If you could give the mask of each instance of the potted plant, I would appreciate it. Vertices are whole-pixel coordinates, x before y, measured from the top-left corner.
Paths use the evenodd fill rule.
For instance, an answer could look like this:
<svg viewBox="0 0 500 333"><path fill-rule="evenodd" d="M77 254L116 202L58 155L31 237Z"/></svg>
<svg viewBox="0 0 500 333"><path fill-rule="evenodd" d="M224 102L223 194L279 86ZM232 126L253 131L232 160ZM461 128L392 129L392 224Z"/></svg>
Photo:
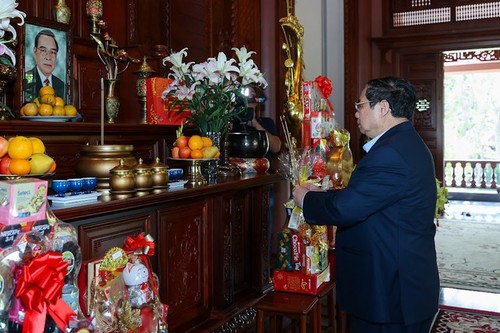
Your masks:
<svg viewBox="0 0 500 333"><path fill-rule="evenodd" d="M441 182L436 178L437 193L437 197L435 213L435 218L438 225L439 225L439 218L443 216L445 211L445 206L448 202L448 191L446 187L442 186Z"/></svg>

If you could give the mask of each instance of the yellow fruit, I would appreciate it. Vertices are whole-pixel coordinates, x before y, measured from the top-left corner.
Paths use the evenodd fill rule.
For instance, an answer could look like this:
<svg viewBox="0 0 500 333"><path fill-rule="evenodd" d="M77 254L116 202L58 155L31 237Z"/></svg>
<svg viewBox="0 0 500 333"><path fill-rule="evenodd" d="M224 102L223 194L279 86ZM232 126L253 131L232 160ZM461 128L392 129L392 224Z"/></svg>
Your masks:
<svg viewBox="0 0 500 333"><path fill-rule="evenodd" d="M31 141L27 137L21 136L16 136L10 140L8 150L8 155L13 159L28 159L33 153L33 145Z"/></svg>
<svg viewBox="0 0 500 333"><path fill-rule="evenodd" d="M55 105L53 108L53 112L52 115L55 116L65 116L65 111L64 107L59 105Z"/></svg>
<svg viewBox="0 0 500 333"><path fill-rule="evenodd" d="M36 154L41 153L41 154L45 153L45 146L42 140L36 137L29 137L28 139L30 140L33 146L33 154Z"/></svg>
<svg viewBox="0 0 500 333"><path fill-rule="evenodd" d="M31 169L31 167L29 161L25 159L12 159L9 165L9 170L12 174L17 175L25 175L30 173Z"/></svg>
<svg viewBox="0 0 500 333"><path fill-rule="evenodd" d="M49 86L43 86L39 91L39 95L43 97L45 95L55 95L55 89Z"/></svg>
<svg viewBox="0 0 500 333"><path fill-rule="evenodd" d="M53 113L53 109L52 105L46 104L41 104L38 109L38 113L42 116L51 116Z"/></svg>
<svg viewBox="0 0 500 333"><path fill-rule="evenodd" d="M37 107L41 104L38 97L37 97L33 100L33 104L34 102L37 106Z"/></svg>
<svg viewBox="0 0 500 333"><path fill-rule="evenodd" d="M38 107L35 103L31 102L24 105L21 110L21 114L24 116L34 116L38 115Z"/></svg>
<svg viewBox="0 0 500 333"><path fill-rule="evenodd" d="M65 104L64 99L58 96L55 99L55 106L59 106L64 107Z"/></svg>
<svg viewBox="0 0 500 333"><path fill-rule="evenodd" d="M65 116L70 116L72 117L77 115L77 111L76 107L70 104L68 104L64 106L65 114Z"/></svg>
<svg viewBox="0 0 500 333"><path fill-rule="evenodd" d="M48 104L52 106L54 106L56 102L56 98L55 95L46 94L46 95L41 96L40 101L43 104Z"/></svg>
<svg viewBox="0 0 500 333"><path fill-rule="evenodd" d="M31 169L30 173L33 174L44 174L48 172L51 168L54 162L53 158L45 154L33 154L29 160L29 162Z"/></svg>
<svg viewBox="0 0 500 333"><path fill-rule="evenodd" d="M210 147L204 147L202 150L203 154L203 158L214 158L219 151L220 150L216 147L212 146Z"/></svg>
<svg viewBox="0 0 500 333"><path fill-rule="evenodd" d="M191 150L201 150L203 147L203 142L202 138L198 135L194 135L189 138L188 145Z"/></svg>
<svg viewBox="0 0 500 333"><path fill-rule="evenodd" d="M211 147L213 145L212 140L208 137L201 137L201 138L203 142L203 147Z"/></svg>

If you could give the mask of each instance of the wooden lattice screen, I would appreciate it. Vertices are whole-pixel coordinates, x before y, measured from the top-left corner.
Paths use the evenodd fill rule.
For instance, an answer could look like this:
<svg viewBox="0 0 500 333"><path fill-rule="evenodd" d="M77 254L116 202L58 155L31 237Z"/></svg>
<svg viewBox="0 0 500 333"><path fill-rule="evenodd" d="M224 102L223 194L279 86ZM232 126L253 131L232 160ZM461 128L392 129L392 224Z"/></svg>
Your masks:
<svg viewBox="0 0 500 333"><path fill-rule="evenodd" d="M469 24L473 21L500 18L500 1L470 0L391 0L392 28L400 28L414 26L422 26L443 23L463 25L464 24Z"/></svg>

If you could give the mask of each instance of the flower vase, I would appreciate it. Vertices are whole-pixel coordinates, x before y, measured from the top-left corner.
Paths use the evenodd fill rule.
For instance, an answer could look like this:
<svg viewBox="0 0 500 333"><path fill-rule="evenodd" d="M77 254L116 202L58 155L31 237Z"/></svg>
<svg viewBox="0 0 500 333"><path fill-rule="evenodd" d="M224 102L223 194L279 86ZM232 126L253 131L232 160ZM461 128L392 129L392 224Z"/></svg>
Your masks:
<svg viewBox="0 0 500 333"><path fill-rule="evenodd" d="M219 158L207 161L204 161L201 165L201 171L208 184L215 184L217 179L218 170L219 162ZM212 145L217 147L221 150L221 133L208 132L204 135L212 140Z"/></svg>
<svg viewBox="0 0 500 333"><path fill-rule="evenodd" d="M60 23L69 24L70 22L71 15L71 11L69 7L67 5L65 0L58 0L56 5L54 5L53 10L53 15L55 20Z"/></svg>
<svg viewBox="0 0 500 333"><path fill-rule="evenodd" d="M119 79L104 79L104 83L106 95L105 100L105 109L108 121L108 123L114 123L116 118L117 118L120 106L120 102L118 97L117 92L119 88Z"/></svg>

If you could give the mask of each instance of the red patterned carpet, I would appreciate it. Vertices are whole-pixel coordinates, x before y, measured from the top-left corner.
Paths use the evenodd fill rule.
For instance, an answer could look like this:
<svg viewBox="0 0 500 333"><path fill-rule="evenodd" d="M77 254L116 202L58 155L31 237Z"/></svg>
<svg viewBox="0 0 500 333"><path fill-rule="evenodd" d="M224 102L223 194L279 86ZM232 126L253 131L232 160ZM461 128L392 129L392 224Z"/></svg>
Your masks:
<svg viewBox="0 0 500 333"><path fill-rule="evenodd" d="M500 313L489 312L466 309L447 307L442 306L437 315L431 330L430 333L500 333Z"/></svg>

